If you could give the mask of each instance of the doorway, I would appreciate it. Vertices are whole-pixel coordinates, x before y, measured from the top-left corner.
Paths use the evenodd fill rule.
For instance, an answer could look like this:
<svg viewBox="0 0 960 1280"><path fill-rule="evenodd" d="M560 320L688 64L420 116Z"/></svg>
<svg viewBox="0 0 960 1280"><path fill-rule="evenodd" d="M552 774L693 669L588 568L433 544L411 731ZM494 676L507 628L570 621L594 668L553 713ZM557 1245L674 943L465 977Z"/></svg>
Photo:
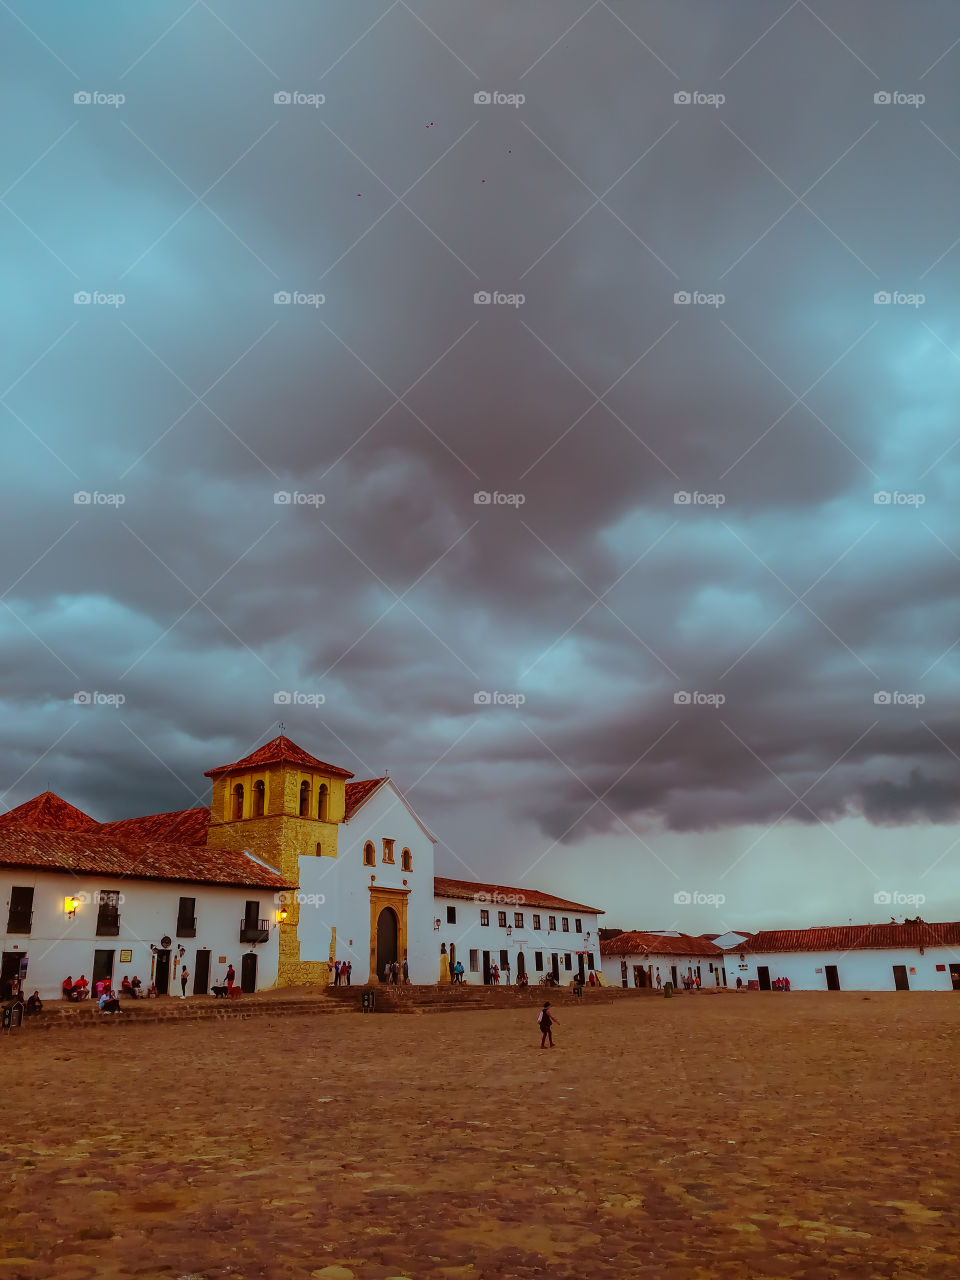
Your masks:
<svg viewBox="0 0 960 1280"><path fill-rule="evenodd" d="M451 976L451 980L453 979L454 969L456 961L456 945L452 943L448 947L449 953L449 967Z"/></svg>
<svg viewBox="0 0 960 1280"><path fill-rule="evenodd" d="M21 954L17 952L3 952L0 964L0 999L7 1000L11 999L12 987L14 979L19 979L21 968Z"/></svg>
<svg viewBox="0 0 960 1280"><path fill-rule="evenodd" d="M490 983L490 954L489 950L484 950L482 954L482 979L484 984L487 985Z"/></svg>
<svg viewBox="0 0 960 1280"><path fill-rule="evenodd" d="M552 953L551 958L551 970L555 984L559 984L560 971L559 966L559 955L556 953Z"/></svg>
<svg viewBox="0 0 960 1280"><path fill-rule="evenodd" d="M949 972L953 990L960 991L960 964L949 964Z"/></svg>
<svg viewBox="0 0 960 1280"><path fill-rule="evenodd" d="M767 991L771 990L770 972L768 966L758 966L757 971L758 985L759 989Z"/></svg>
<svg viewBox="0 0 960 1280"><path fill-rule="evenodd" d="M840 985L837 966L833 965L824 966L827 989L836 991L840 990Z"/></svg>
<svg viewBox="0 0 960 1280"><path fill-rule="evenodd" d="M671 978L674 989L676 989L678 985L677 976L677 966L672 964L671 969Z"/></svg>
<svg viewBox="0 0 960 1280"><path fill-rule="evenodd" d="M94 953L94 958L90 990L91 996L95 995L98 981L106 981L112 988L115 950L97 949Z"/></svg>
<svg viewBox="0 0 960 1280"><path fill-rule="evenodd" d="M383 982L383 972L386 965L398 961L398 918L396 912L390 907L383 907L380 912L377 921L377 960L376 965L378 978Z"/></svg>
<svg viewBox="0 0 960 1280"><path fill-rule="evenodd" d="M517 959L517 973L518 981L524 979L526 976L526 970L525 959L523 951L519 951Z"/></svg>
<svg viewBox="0 0 960 1280"><path fill-rule="evenodd" d="M196 952L194 971L194 978L193 995L207 995L208 991L211 953L209 949L201 949Z"/></svg>
<svg viewBox="0 0 960 1280"><path fill-rule="evenodd" d="M255 952L249 952L242 955L241 960L241 991L247 994L255 994L257 987L257 956Z"/></svg>
<svg viewBox="0 0 960 1280"><path fill-rule="evenodd" d="M646 975L644 969L639 965L633 965L634 988L643 988L646 984Z"/></svg>
<svg viewBox="0 0 960 1280"><path fill-rule="evenodd" d="M893 971L894 981L896 990L909 990L909 983L907 969L906 965L893 965Z"/></svg>
<svg viewBox="0 0 960 1280"><path fill-rule="evenodd" d="M158 995L167 995L169 988L170 962L170 949L157 950L156 956L155 973L154 981Z"/></svg>
<svg viewBox="0 0 960 1280"><path fill-rule="evenodd" d="M578 954L578 975L580 984L583 985L586 980L584 956L582 952Z"/></svg>

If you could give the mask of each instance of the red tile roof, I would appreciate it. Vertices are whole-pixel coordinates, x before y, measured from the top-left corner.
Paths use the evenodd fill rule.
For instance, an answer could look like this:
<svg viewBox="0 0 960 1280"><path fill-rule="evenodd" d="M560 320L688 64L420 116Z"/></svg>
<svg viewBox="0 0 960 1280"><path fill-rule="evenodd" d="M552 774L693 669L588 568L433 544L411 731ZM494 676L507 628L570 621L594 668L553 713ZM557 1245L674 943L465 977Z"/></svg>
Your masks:
<svg viewBox="0 0 960 1280"><path fill-rule="evenodd" d="M435 877L434 884L436 897L484 901L495 907L498 905L512 909L519 906L553 908L595 914L604 914L601 909L567 900L527 888L520 888L439 877Z"/></svg>
<svg viewBox="0 0 960 1280"><path fill-rule="evenodd" d="M346 798L345 815L345 820L349 819L352 815L373 793L387 778L374 778L353 782L346 782L345 787Z"/></svg>
<svg viewBox="0 0 960 1280"><path fill-rule="evenodd" d="M88 815L50 791L46 791L0 816L0 826L16 825L34 828L68 831L96 830L100 825Z"/></svg>
<svg viewBox="0 0 960 1280"><path fill-rule="evenodd" d="M4 826L0 831L0 865L29 868L40 871L61 871L121 878L151 879L279 889L291 886L279 875L269 870L243 852L164 843L146 843L121 836L31 829L26 827Z"/></svg>
<svg viewBox="0 0 960 1280"><path fill-rule="evenodd" d="M99 829L102 834L125 837L125 839L163 842L182 845L201 846L206 844L210 815L209 808L194 808L185 810L109 822L101 824Z"/></svg>
<svg viewBox="0 0 960 1280"><path fill-rule="evenodd" d="M703 956L710 957L723 955L722 950L708 939L683 934L675 935L664 935L653 933L632 931L601 942L601 954L613 956L642 955Z"/></svg>
<svg viewBox="0 0 960 1280"><path fill-rule="evenodd" d="M354 776L351 772L319 760L308 753L283 735L280 735L241 760L232 764L222 766L206 771L205 777L217 777L225 773L237 770L249 770L276 763L290 763L338 777L349 778Z"/></svg>
<svg viewBox="0 0 960 1280"><path fill-rule="evenodd" d="M758 954L812 951L847 951L854 950L943 946L960 947L960 922L947 923L893 923L869 925L825 927L791 930L777 930L759 931L750 935L745 943L727 949L732 952L749 951Z"/></svg>

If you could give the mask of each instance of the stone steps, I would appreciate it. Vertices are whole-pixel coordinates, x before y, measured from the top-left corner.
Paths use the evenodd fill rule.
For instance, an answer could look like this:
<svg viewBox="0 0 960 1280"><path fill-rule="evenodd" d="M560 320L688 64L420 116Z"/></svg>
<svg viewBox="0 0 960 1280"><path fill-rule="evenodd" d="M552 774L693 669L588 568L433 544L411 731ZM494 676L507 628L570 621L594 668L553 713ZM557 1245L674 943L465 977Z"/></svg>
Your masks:
<svg viewBox="0 0 960 1280"><path fill-rule="evenodd" d="M320 992L312 999L259 998L226 1001L197 999L183 1002L172 998L136 1003L123 1001L121 1014L101 1014L93 1002L78 1006L47 1003L41 1016L24 1020L23 1027L27 1032L46 1031L77 1031L122 1026L127 1027L163 1023L249 1020L269 1016L340 1015L352 1012L350 1005L327 1001Z"/></svg>

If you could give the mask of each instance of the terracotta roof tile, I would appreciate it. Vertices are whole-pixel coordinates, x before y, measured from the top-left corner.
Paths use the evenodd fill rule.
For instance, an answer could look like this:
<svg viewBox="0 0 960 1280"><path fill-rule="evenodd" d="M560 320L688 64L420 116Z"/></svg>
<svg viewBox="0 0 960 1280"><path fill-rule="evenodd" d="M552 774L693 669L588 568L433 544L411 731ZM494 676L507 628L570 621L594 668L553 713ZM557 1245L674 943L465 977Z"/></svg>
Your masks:
<svg viewBox="0 0 960 1280"><path fill-rule="evenodd" d="M150 843L122 836L34 829L26 827L5 826L0 829L0 865L124 878L140 878L280 889L290 885L279 875L269 870L239 850L226 850L158 842Z"/></svg>
<svg viewBox="0 0 960 1280"><path fill-rule="evenodd" d="M346 782L345 787L346 799L345 820L349 819L352 815L373 793L387 778L374 778L353 782Z"/></svg>
<svg viewBox="0 0 960 1280"><path fill-rule="evenodd" d="M351 772L319 760L308 753L282 734L239 761L206 771L205 776L216 777L230 771L254 769L270 764L285 762L295 764L339 777L350 778L354 776Z"/></svg>
<svg viewBox="0 0 960 1280"><path fill-rule="evenodd" d="M67 831L96 830L100 825L91 817L51 792L46 791L0 816L0 826L16 825L34 828Z"/></svg>
<svg viewBox="0 0 960 1280"><path fill-rule="evenodd" d="M844 951L889 948L910 948L938 946L960 947L960 922L946 923L895 923L811 928L805 929L759 931L750 935L745 943L728 948L729 952L749 951L759 954L776 952L813 951Z"/></svg>
<svg viewBox="0 0 960 1280"><path fill-rule="evenodd" d="M209 809L204 807L102 823L99 829L103 834L123 837L129 840L157 841L183 845L201 846L206 844L210 815Z"/></svg>
<svg viewBox="0 0 960 1280"><path fill-rule="evenodd" d="M639 954L686 956L722 956L723 950L707 939L683 934L671 935L631 931L601 942L601 955L620 956Z"/></svg>
<svg viewBox="0 0 960 1280"><path fill-rule="evenodd" d="M435 877L435 895L439 897L484 901L477 896L481 894L495 907L499 904L511 908L523 906L551 908L595 914L603 914L601 909L567 900L535 890L483 883Z"/></svg>

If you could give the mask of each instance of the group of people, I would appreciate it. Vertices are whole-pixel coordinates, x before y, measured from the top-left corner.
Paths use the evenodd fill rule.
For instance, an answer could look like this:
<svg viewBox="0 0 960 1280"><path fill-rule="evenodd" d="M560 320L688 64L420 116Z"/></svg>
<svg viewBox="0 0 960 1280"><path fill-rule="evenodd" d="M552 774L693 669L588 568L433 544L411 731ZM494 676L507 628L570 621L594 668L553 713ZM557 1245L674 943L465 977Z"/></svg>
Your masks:
<svg viewBox="0 0 960 1280"><path fill-rule="evenodd" d="M10 1003L24 1005L24 1012L26 1016L35 1016L41 1014L43 1006L37 990L24 1002L22 984L19 978L13 978L10 982Z"/></svg>
<svg viewBox="0 0 960 1280"><path fill-rule="evenodd" d="M334 986L351 985L352 967L352 962L336 960L334 964Z"/></svg>
<svg viewBox="0 0 960 1280"><path fill-rule="evenodd" d="M408 959L405 954L401 964L396 961L385 963L382 976L382 981L387 984L397 985L401 984L406 985L410 983Z"/></svg>
<svg viewBox="0 0 960 1280"><path fill-rule="evenodd" d="M695 989L699 990L701 986L701 979L699 973L683 975L682 982L684 989L689 990Z"/></svg>
<svg viewBox="0 0 960 1280"><path fill-rule="evenodd" d="M159 996L155 982L145 989L138 975L123 975L119 994L113 989L111 979L105 978L97 981L95 993L99 1008L106 1012L119 1012L119 995L131 999L140 999ZM83 973L75 982L69 974L62 983L62 997L74 1003L90 997L89 983ZM187 966L183 964L180 974L181 998L186 998L186 991L190 975ZM232 965L227 969L226 986L231 989L235 980L235 971Z"/></svg>
<svg viewBox="0 0 960 1280"><path fill-rule="evenodd" d="M785 977L776 977L771 984L772 989L778 991L785 991L789 992L791 988L789 979Z"/></svg>

